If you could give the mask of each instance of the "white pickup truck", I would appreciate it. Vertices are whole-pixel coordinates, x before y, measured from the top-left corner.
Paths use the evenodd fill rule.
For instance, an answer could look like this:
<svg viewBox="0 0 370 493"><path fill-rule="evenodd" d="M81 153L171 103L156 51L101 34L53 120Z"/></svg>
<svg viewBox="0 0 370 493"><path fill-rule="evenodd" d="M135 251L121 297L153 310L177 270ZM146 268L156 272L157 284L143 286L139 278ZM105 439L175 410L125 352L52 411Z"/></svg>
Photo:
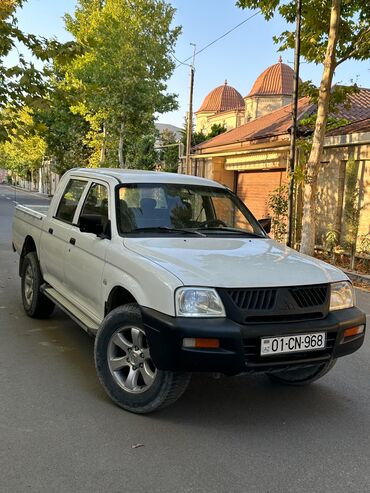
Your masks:
<svg viewBox="0 0 370 493"><path fill-rule="evenodd" d="M204 371L233 375L245 372L264 372L277 383L299 385L313 382L331 369L337 358L355 352L364 342L365 316L354 304L354 294L350 281L343 272L325 263L300 254L272 240L237 196L219 183L197 177L155 172L109 169L72 169L64 175L48 209L17 205L13 225L13 247L20 255L19 271L22 281L23 308L30 317L48 317L56 304L95 337L95 360L98 376L107 393L116 404L131 412L148 413L174 402L186 389L192 372Z"/></svg>

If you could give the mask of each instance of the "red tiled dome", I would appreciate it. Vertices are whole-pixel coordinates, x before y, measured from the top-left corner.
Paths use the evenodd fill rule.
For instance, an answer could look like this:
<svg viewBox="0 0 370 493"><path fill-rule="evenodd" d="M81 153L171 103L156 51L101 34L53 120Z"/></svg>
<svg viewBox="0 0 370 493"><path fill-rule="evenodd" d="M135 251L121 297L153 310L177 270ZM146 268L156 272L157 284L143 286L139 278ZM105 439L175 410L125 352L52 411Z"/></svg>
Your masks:
<svg viewBox="0 0 370 493"><path fill-rule="evenodd" d="M205 111L211 111L220 112L239 109L244 109L245 104L242 95L233 87L228 85L226 80L223 85L217 87L208 94L205 98L198 112Z"/></svg>
<svg viewBox="0 0 370 493"><path fill-rule="evenodd" d="M293 86L294 72L292 68L282 62L281 57L279 62L267 68L256 80L248 96L278 95L282 95L291 96L293 92Z"/></svg>

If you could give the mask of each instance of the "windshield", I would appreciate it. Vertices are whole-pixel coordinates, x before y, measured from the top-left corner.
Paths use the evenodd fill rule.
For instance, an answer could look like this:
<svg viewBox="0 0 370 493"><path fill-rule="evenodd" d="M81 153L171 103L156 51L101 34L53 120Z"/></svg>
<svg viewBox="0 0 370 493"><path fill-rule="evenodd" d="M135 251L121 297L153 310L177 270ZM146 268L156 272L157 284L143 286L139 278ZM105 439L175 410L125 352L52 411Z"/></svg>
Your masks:
<svg viewBox="0 0 370 493"><path fill-rule="evenodd" d="M117 222L119 233L125 235L132 234L136 235L144 233L148 235L176 234L180 235L191 234L195 236L226 235L243 235L265 237L265 234L257 221L236 195L223 188L182 184L140 184L125 184L118 189Z"/></svg>

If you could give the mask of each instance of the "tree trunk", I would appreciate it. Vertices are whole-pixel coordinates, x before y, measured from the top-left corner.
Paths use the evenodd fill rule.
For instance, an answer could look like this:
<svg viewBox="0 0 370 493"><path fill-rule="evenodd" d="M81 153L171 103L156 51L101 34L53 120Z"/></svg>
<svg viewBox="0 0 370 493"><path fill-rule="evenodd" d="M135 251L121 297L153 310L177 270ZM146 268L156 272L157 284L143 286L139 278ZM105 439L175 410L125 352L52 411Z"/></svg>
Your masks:
<svg viewBox="0 0 370 493"><path fill-rule="evenodd" d="M335 50L338 38L340 16L341 0L332 0L328 41L322 78L319 91L317 117L313 137L312 146L306 169L306 180L304 190L304 198L301 245L300 252L309 255L313 255L314 251L316 231L316 213L317 179L320 166L324 142L332 80L336 64Z"/></svg>
<svg viewBox="0 0 370 493"><path fill-rule="evenodd" d="M125 124L121 123L119 135L118 155L119 163L119 167L123 169L125 167L123 151L124 139L124 125Z"/></svg>
<svg viewBox="0 0 370 493"><path fill-rule="evenodd" d="M100 166L102 166L103 165L105 161L106 149L106 125L104 122L103 127L103 138L101 147L100 158Z"/></svg>

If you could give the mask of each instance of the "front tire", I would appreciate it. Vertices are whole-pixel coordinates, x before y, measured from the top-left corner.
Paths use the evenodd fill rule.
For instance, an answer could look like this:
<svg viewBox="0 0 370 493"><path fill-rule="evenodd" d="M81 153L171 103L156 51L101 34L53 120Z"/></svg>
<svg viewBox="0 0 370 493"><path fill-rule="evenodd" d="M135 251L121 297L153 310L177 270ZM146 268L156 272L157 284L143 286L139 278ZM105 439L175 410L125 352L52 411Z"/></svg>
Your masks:
<svg viewBox="0 0 370 493"><path fill-rule="evenodd" d="M40 291L43 281L36 252L30 252L23 259L21 271L21 280L22 298L24 309L27 315L32 318L48 318L52 313L56 305Z"/></svg>
<svg viewBox="0 0 370 493"><path fill-rule="evenodd" d="M119 307L110 312L104 320L96 337L94 350L96 370L101 383L108 395L117 405L130 412L141 414L149 413L163 408L175 402L185 391L190 380L191 373L164 371L157 369L150 357L150 350L141 318L139 306L133 302Z"/></svg>
<svg viewBox="0 0 370 493"><path fill-rule="evenodd" d="M276 382L280 384L294 386L299 386L311 384L321 378L332 369L336 362L336 358L327 363L323 363L314 365L308 367L289 370L289 369L271 373L267 374L271 381Z"/></svg>

